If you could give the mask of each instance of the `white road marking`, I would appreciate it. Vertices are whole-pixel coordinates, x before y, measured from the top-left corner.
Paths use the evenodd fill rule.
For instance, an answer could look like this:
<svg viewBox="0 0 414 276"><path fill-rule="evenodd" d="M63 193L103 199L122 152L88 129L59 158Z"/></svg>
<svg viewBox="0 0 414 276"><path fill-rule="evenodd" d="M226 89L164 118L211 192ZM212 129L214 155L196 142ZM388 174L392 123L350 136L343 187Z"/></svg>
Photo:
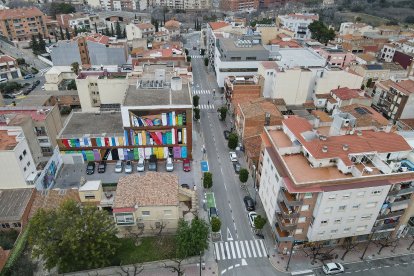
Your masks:
<svg viewBox="0 0 414 276"><path fill-rule="evenodd" d="M231 255L229 249L228 242L225 242L225 246L227 254L228 259L231 259Z"/></svg>
<svg viewBox="0 0 414 276"><path fill-rule="evenodd" d="M236 254L235 253L233 242L232 240L230 243L231 252L232 252L233 259L237 258Z"/></svg>
<svg viewBox="0 0 414 276"><path fill-rule="evenodd" d="M221 271L221 275L222 274L226 273L227 269L225 269Z"/></svg>
<svg viewBox="0 0 414 276"><path fill-rule="evenodd" d="M251 244L251 248L254 258L256 258L257 257L254 246L254 243L251 239L250 244Z"/></svg>
<svg viewBox="0 0 414 276"><path fill-rule="evenodd" d="M226 258L225 254L224 249L223 243L220 243L220 246L223 260L227 259Z"/></svg>
<svg viewBox="0 0 414 276"><path fill-rule="evenodd" d="M259 241L263 251L264 255L267 255L267 252L265 248L263 240L261 240Z"/></svg>
<svg viewBox="0 0 414 276"><path fill-rule="evenodd" d="M251 254L248 241L246 239L245 243L247 252L247 255L250 259L251 255Z"/></svg>
<svg viewBox="0 0 414 276"><path fill-rule="evenodd" d="M384 264L384 268L389 268L391 266L385 265ZM357 270L356 272L358 272Z"/></svg>
<svg viewBox="0 0 414 276"><path fill-rule="evenodd" d="M218 243L215 243L214 246L215 246L215 250L217 258L217 260L220 260L219 247Z"/></svg>
<svg viewBox="0 0 414 276"><path fill-rule="evenodd" d="M238 241L235 241L235 245L238 259L239 258L241 258L240 249L239 248Z"/></svg>
<svg viewBox="0 0 414 276"><path fill-rule="evenodd" d="M258 240L255 240L254 242L256 246L258 257L262 257L262 255L259 244Z"/></svg>
<svg viewBox="0 0 414 276"><path fill-rule="evenodd" d="M237 264L233 266L235 267L235 268L240 266L240 264Z"/></svg>
<svg viewBox="0 0 414 276"><path fill-rule="evenodd" d="M404 263L401 264L403 265L408 265L408 262Z"/></svg>
<svg viewBox="0 0 414 276"><path fill-rule="evenodd" d="M240 241L240 244L242 252L242 257L245 258L246 258L246 255L244 247L243 241Z"/></svg>

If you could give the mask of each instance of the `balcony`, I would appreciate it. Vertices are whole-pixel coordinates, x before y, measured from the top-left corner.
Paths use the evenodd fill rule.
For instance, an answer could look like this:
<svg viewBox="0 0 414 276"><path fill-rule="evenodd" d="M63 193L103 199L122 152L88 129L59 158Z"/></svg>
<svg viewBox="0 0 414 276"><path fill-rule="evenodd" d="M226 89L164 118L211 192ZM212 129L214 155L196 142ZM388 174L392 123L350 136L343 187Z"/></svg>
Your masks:
<svg viewBox="0 0 414 276"><path fill-rule="evenodd" d="M275 227L275 232L277 241L281 242L285 242L294 241L294 237L287 231L282 230L276 222Z"/></svg>
<svg viewBox="0 0 414 276"><path fill-rule="evenodd" d="M277 202L277 203L281 212L281 216L286 219L298 218L299 217L299 213L294 209L290 207L287 207L284 202L278 201Z"/></svg>
<svg viewBox="0 0 414 276"><path fill-rule="evenodd" d="M303 204L303 201L298 199L298 196L290 193L284 189L281 189L280 193L282 196L284 203L288 206L299 206Z"/></svg>
<svg viewBox="0 0 414 276"><path fill-rule="evenodd" d="M404 195L409 194L414 192L414 186L413 186L410 184L404 184L399 187L394 187L394 188L390 190L389 195L397 196L400 195Z"/></svg>
<svg viewBox="0 0 414 276"><path fill-rule="evenodd" d="M397 225L398 225L398 221L395 221L390 223L386 223L379 225L375 226L372 228L372 232L385 231L390 231L394 230Z"/></svg>
<svg viewBox="0 0 414 276"><path fill-rule="evenodd" d="M390 218L400 216L406 211L402 210L399 210L401 211L390 212L386 214L382 214L377 217L377 220L387 219Z"/></svg>
<svg viewBox="0 0 414 276"><path fill-rule="evenodd" d="M277 213L276 216L277 222L281 230L287 231L291 231L296 229L297 226L296 223L292 222L288 219L284 219L280 213Z"/></svg>

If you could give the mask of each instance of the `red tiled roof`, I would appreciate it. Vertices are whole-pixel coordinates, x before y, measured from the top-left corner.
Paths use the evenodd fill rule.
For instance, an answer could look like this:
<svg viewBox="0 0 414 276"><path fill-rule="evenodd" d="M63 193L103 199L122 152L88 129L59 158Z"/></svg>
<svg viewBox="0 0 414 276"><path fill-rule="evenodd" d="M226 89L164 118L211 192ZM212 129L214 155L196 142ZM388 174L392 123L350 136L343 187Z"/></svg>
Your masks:
<svg viewBox="0 0 414 276"><path fill-rule="evenodd" d="M274 45L278 45L282 48L301 48L303 47L294 40L284 41L280 39L274 39L270 41L270 44Z"/></svg>
<svg viewBox="0 0 414 276"><path fill-rule="evenodd" d="M215 30L220 29L222 28L230 25L229 23L221 21L222 22L209 22L209 24L211 28L211 29Z"/></svg>
<svg viewBox="0 0 414 276"><path fill-rule="evenodd" d="M140 29L146 29L155 28L154 25L153 25L150 23L139 23L141 24L136 24L136 26Z"/></svg>
<svg viewBox="0 0 414 276"><path fill-rule="evenodd" d="M25 18L37 16L42 16L44 15L39 9L35 7L30 7L32 8L9 9L0 10L0 20L10 19Z"/></svg>
<svg viewBox="0 0 414 276"><path fill-rule="evenodd" d="M262 61L261 64L265 69L275 69L277 64L276 63L275 61Z"/></svg>
<svg viewBox="0 0 414 276"><path fill-rule="evenodd" d="M107 45L109 41L109 37L104 35L97 34L93 34L86 37L86 40L93 42L102 44Z"/></svg>
<svg viewBox="0 0 414 276"><path fill-rule="evenodd" d="M13 62L17 60L12 57L7 55L1 55L0 58L0 63Z"/></svg>
<svg viewBox="0 0 414 276"><path fill-rule="evenodd" d="M168 29L169 28L180 28L180 22L175 20L170 20L166 22L165 23L164 27Z"/></svg>
<svg viewBox="0 0 414 276"><path fill-rule="evenodd" d="M401 81L397 83L391 80L387 80L385 81L379 82L377 85L384 87L385 89L389 89L391 87L407 95L414 93L414 81L412 80L407 80Z"/></svg>
<svg viewBox="0 0 414 276"><path fill-rule="evenodd" d="M359 93L362 91L359 89L350 89L347 87L343 87L341 88L331 90L331 93L337 96L339 99L344 100L349 100L355 98L360 98L361 96Z"/></svg>

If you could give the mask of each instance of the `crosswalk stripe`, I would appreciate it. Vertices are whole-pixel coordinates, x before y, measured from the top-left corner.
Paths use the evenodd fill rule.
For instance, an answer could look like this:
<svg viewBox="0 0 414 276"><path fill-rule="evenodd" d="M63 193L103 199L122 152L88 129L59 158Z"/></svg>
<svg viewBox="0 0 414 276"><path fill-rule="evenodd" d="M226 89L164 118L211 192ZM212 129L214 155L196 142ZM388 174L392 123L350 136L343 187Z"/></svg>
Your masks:
<svg viewBox="0 0 414 276"><path fill-rule="evenodd" d="M224 251L224 248L223 243L220 243L220 246L223 260L227 259L226 258Z"/></svg>
<svg viewBox="0 0 414 276"><path fill-rule="evenodd" d="M247 252L249 259L251 256L251 254L248 241L246 239L245 243Z"/></svg>
<svg viewBox="0 0 414 276"><path fill-rule="evenodd" d="M237 257L240 258L241 258L240 249L239 248L238 241L235 241L235 245L237 253Z"/></svg>
<svg viewBox="0 0 414 276"><path fill-rule="evenodd" d="M236 254L235 253L233 242L234 241L230 241L230 246L233 258L233 259L237 258Z"/></svg>
<svg viewBox="0 0 414 276"><path fill-rule="evenodd" d="M262 257L262 255L259 244L258 240L255 240L254 242L256 246L258 257Z"/></svg>
<svg viewBox="0 0 414 276"><path fill-rule="evenodd" d="M253 252L253 257L256 258L257 257L254 246L254 242L251 240L250 242L251 246L252 254Z"/></svg>
<svg viewBox="0 0 414 276"><path fill-rule="evenodd" d="M263 251L264 255L266 255L267 254L264 244L263 240L260 240L259 242Z"/></svg>
<svg viewBox="0 0 414 276"><path fill-rule="evenodd" d="M225 242L225 247L227 255L227 259L231 259L231 256L229 250L228 242Z"/></svg>
<svg viewBox="0 0 414 276"><path fill-rule="evenodd" d="M217 259L218 260L220 260L219 247L218 243L215 243L215 248Z"/></svg>
<svg viewBox="0 0 414 276"><path fill-rule="evenodd" d="M242 257L245 258L246 258L246 253L244 247L243 241L240 241L240 245L242 250Z"/></svg>

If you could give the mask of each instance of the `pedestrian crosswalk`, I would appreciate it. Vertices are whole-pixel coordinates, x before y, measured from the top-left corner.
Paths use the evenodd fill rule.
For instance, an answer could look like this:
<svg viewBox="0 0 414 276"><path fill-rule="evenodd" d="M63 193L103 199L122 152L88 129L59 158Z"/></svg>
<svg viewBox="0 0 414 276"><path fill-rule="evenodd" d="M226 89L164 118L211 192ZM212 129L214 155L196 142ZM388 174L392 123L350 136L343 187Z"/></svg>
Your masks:
<svg viewBox="0 0 414 276"><path fill-rule="evenodd" d="M209 94L211 94L211 91L209 90L193 90L193 95Z"/></svg>
<svg viewBox="0 0 414 276"><path fill-rule="evenodd" d="M215 109L215 108L214 104L202 104L197 107L200 109Z"/></svg>
<svg viewBox="0 0 414 276"><path fill-rule="evenodd" d="M194 58L203 58L203 56L199 55L191 55L189 56L193 59Z"/></svg>
<svg viewBox="0 0 414 276"><path fill-rule="evenodd" d="M249 258L258 258L267 257L267 252L263 240L236 240L234 241L230 241L220 242L214 243L215 254L217 261L224 260L234 259Z"/></svg>
<svg viewBox="0 0 414 276"><path fill-rule="evenodd" d="M52 68L51 67L47 67L47 68L40 69L39 72L40 76L42 76L48 71Z"/></svg>

